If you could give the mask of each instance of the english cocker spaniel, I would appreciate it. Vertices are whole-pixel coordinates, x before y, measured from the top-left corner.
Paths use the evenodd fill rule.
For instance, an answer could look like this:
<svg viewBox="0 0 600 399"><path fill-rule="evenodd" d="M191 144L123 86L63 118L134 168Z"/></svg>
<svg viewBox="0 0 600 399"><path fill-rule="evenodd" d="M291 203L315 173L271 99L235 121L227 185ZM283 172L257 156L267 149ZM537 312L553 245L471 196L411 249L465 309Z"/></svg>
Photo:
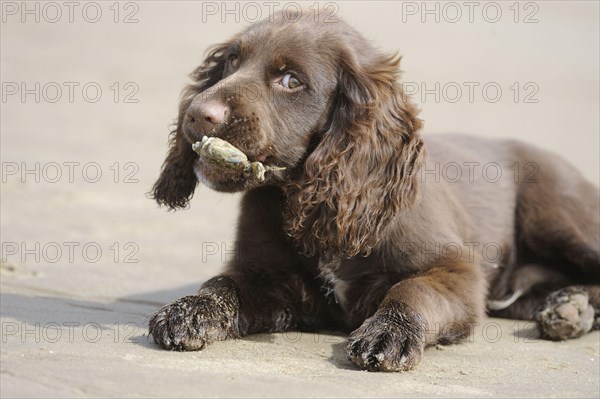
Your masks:
<svg viewBox="0 0 600 399"><path fill-rule="evenodd" d="M399 56L382 54L345 22L314 22L312 14L291 22L281 17L257 23L211 50L203 64L192 73L193 83L185 87L166 159L152 193L155 200L171 209L186 208L199 181L220 192L243 192L236 244L240 249L221 275L206 281L197 293L168 304L150 317L149 330L158 346L173 350L202 350L211 342L255 333L331 329L349 332L347 355L360 369L394 371L411 369L420 362L426 346L461 342L484 314L537 321L543 338L556 339L575 338L600 325L600 214L598 189L558 156L517 141L458 136L421 137L418 110L404 94L399 79ZM223 169L199 156L191 147L205 136L225 140L256 162L275 167L260 179L252 179L238 169Z"/></svg>

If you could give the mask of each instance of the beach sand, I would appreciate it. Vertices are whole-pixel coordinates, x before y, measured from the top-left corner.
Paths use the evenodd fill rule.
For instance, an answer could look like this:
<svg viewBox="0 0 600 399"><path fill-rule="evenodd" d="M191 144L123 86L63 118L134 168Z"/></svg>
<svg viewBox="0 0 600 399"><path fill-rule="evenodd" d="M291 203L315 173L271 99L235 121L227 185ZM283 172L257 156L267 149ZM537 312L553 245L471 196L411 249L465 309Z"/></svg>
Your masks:
<svg viewBox="0 0 600 399"><path fill-rule="evenodd" d="M117 4L118 16L112 2L97 2L102 17L93 24L95 6L79 2L69 23L69 10L58 2L62 17L42 3L27 2L39 15L21 14L21 2L3 2L1 33L1 154L2 161L1 210L1 397L530 397L598 397L600 393L600 333L596 331L578 340L556 342L538 340L531 322L484 319L466 344L427 349L422 364L414 371L398 374L370 373L357 370L344 356L344 337L331 332L259 335L215 344L201 352L179 353L159 350L147 337L147 316L167 302L196 291L202 282L217 274L231 255L240 195L224 195L199 187L188 210L173 213L159 208L145 195L157 177L164 157L169 126L176 115L180 90L210 44L222 42L256 17L239 2L238 22L233 14L212 13L214 9L195 2L143 1ZM451 22L457 15L443 3L429 2L431 9L438 7L439 23L426 14L422 23L421 2L361 2L337 3L337 13L382 48L403 54L403 80L422 109L424 134L462 132L485 137L519 138L565 156L594 183L599 180L599 3L593 2L542 1L520 4L518 17L510 7L512 2L498 2L503 17L491 23L494 10L479 2L470 22L467 8L458 3L462 19ZM491 91L500 86L500 99ZM469 99L468 86L475 87Z"/></svg>

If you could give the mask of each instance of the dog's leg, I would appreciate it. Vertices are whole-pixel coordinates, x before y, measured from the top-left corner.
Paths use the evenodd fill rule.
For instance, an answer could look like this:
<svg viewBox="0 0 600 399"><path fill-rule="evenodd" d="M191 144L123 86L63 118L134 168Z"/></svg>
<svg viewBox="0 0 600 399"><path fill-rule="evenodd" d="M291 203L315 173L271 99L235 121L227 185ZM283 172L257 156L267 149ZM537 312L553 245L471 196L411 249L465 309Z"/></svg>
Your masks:
<svg viewBox="0 0 600 399"><path fill-rule="evenodd" d="M517 236L522 255L560 271L576 283L587 284L600 284L600 199L598 189L583 178L581 174L565 161L557 157L543 157L539 155L531 155L536 161L537 172L528 180L520 183L516 216L517 220ZM568 279L563 286L569 285Z"/></svg>
<svg viewBox="0 0 600 399"><path fill-rule="evenodd" d="M314 277L302 276L292 273L281 278L275 276L238 273L213 278L202 285L197 294L184 297L162 308L150 318L149 329L155 342L164 349L179 350L200 350L214 341L243 337L248 334L266 332L280 332L295 329L313 329L321 327L334 327L324 322L328 319L335 320L333 316L327 317L329 308Z"/></svg>
<svg viewBox="0 0 600 399"><path fill-rule="evenodd" d="M580 337L593 329L600 329L600 285L581 286L572 285L567 287L553 291L545 286L535 288L505 309L493 311L494 316L513 319L530 320L535 320L542 338L554 340L562 340Z"/></svg>
<svg viewBox="0 0 600 399"><path fill-rule="evenodd" d="M485 282L477 264L466 262L452 262L436 265L420 276L403 280L396 284L390 289L374 315L367 319L358 329L351 333L347 349L350 360L361 368L373 371L398 371L411 369L420 362L424 347L438 343L451 343L460 341L469 335L475 323L484 312Z"/></svg>
<svg viewBox="0 0 600 399"><path fill-rule="evenodd" d="M597 188L584 179L579 172L560 158L539 157L536 163L537 173L528 181L521 182L517 210L518 242L523 257L534 260L564 277L559 281L541 282L538 287L534 287L532 292L498 315L502 316L536 320L542 337L555 340L559 340L580 337L593 327L600 328L600 200ZM584 283L587 286L573 286Z"/></svg>
<svg viewBox="0 0 600 399"><path fill-rule="evenodd" d="M165 306L152 316L149 323L149 329L155 342L162 348L176 350L200 350L213 341L244 336L248 334L264 332L279 332L294 329L310 330L321 328L335 328L339 307L329 303L321 291L322 281L318 279L317 261L297 254L297 250L284 236L281 222L280 195L274 188L261 188L245 194L242 204L242 213L239 221L235 260L229 264L225 273L206 282L195 295L187 296Z"/></svg>

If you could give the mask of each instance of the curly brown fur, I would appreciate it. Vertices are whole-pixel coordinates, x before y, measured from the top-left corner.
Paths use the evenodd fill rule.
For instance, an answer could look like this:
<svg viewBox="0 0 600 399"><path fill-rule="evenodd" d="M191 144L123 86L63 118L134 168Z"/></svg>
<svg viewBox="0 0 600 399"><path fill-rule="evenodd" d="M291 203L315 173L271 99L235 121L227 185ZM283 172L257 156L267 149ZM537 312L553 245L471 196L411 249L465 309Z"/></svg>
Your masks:
<svg viewBox="0 0 600 399"><path fill-rule="evenodd" d="M356 55L343 53L340 63L339 87L330 120L318 146L310 153L304 164L304 173L298 181L294 181L289 189L287 230L292 237L303 246L304 251L309 254L335 255L346 258L358 255L367 255L380 240L389 224L400 211L409 207L416 201L418 190L418 170L423 159L423 144L418 133L421 126L416 109L403 94L397 82L400 58L378 56L367 65L356 65Z"/></svg>

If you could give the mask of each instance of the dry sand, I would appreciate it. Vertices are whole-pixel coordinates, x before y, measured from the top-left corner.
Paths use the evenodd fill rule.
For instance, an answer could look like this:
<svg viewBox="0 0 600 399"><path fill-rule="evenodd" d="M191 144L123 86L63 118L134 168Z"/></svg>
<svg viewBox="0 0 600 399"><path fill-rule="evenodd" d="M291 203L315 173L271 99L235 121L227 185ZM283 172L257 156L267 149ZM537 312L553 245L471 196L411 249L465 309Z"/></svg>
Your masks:
<svg viewBox="0 0 600 399"><path fill-rule="evenodd" d="M62 20L50 24L57 14L42 3L28 2L28 7L40 6L40 23L31 16L11 15L23 2L3 2L1 33L1 78L4 86L1 107L2 184L1 189L1 397L148 397L182 397L205 396L234 397L284 396L355 397L600 397L600 335L597 331L578 340L558 343L536 340L529 323L487 319L475 331L471 344L428 349L419 369L404 374L377 374L358 371L343 356L343 336L324 334L272 334L219 343L200 353L162 352L147 340L146 316L166 302L195 291L201 282L218 273L230 254L239 197L199 189L188 211L167 214L144 196L156 178L164 154L168 126L176 113L179 92L208 45L222 41L248 23L227 15L224 24L217 15L202 22L202 3L144 1L119 4L119 23L114 22L113 2L97 2L103 13L100 22L88 23L81 15L86 2L77 4L70 24L68 9L62 6ZM485 20L480 12L487 3L478 3L470 23L467 8L462 6L463 19L451 24L454 14L440 2L440 23L404 13L400 2L338 2L340 14L383 48L403 53L404 79L412 89L454 83L464 88L463 96L454 103L455 93L440 93L440 99L415 93L426 123L425 133L461 131L487 137L517 137L564 155L592 181L599 180L599 3L549 1L520 4L519 22L515 24L512 2L499 2L503 18L494 24ZM487 101L478 88L471 102L464 82L500 85L504 95L496 102ZM39 103L33 94L10 94L15 87L33 89L40 82ZM138 23L120 23L133 11ZM91 102L96 87L103 89L98 102ZM514 82L520 90L519 101L514 101ZM533 12L538 22L522 23ZM87 8L86 18L93 19L93 9ZM55 101L57 84L63 95ZM69 101L69 84L75 89Z"/></svg>

